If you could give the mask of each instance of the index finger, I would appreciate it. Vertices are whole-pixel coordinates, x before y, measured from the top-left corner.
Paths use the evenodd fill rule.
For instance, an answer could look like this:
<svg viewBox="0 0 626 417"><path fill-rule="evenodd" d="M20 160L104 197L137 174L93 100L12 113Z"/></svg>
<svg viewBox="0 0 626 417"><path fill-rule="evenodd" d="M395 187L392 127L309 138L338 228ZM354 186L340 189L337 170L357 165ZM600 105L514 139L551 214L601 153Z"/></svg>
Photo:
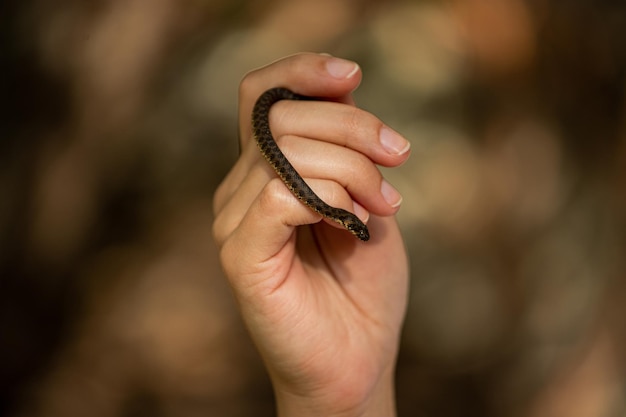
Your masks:
<svg viewBox="0 0 626 417"><path fill-rule="evenodd" d="M346 103L352 103L350 94L360 83L362 74L359 65L354 62L321 54L305 53L290 56L250 72L245 76L240 85L239 94L240 111L239 116L239 125L242 126L241 139L245 140L251 136L250 116L256 99L266 90L273 87L285 87L301 95L325 98Z"/></svg>

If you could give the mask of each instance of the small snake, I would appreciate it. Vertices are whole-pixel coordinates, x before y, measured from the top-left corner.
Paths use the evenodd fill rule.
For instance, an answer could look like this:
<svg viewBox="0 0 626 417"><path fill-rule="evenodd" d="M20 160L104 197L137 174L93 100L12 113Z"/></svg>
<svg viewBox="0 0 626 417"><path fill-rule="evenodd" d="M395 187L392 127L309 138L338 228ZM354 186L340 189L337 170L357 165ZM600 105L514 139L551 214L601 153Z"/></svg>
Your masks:
<svg viewBox="0 0 626 417"><path fill-rule="evenodd" d="M252 122L253 134L262 154L293 194L304 204L320 215L337 223L344 227L360 240L365 241L369 240L369 232L367 226L355 215L345 210L331 206L318 197L290 163L277 145L272 135L269 125L269 111L272 105L281 100L311 100L311 98L297 94L285 88L279 87L267 90L258 98L252 113Z"/></svg>

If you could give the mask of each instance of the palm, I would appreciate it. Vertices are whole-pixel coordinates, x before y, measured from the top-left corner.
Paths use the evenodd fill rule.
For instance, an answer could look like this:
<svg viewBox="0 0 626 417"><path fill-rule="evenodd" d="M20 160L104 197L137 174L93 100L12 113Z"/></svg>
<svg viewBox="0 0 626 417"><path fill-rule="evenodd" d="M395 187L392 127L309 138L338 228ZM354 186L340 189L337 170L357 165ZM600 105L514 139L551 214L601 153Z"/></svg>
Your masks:
<svg viewBox="0 0 626 417"><path fill-rule="evenodd" d="M363 244L346 232L324 224L298 229L298 238L295 233L287 244L266 263L263 271L259 271L257 284L248 296L257 297L256 314L245 315L256 321L249 326L257 343L268 363L275 364L270 370L274 378L302 388L322 387L329 392L344 392L347 387L359 391L359 384L377 379L374 374L394 362L397 338L405 306L400 300L405 300L408 273L405 252L394 219L372 217L370 224L373 235L372 241ZM293 381L305 376L305 380ZM317 241L313 240L312 229Z"/></svg>

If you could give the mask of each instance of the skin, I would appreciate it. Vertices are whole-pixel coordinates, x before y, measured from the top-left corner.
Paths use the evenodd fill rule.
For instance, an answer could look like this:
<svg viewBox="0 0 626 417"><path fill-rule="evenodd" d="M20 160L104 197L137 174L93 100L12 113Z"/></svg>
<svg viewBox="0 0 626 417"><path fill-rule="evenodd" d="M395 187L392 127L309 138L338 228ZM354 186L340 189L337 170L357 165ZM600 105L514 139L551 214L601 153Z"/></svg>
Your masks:
<svg viewBox="0 0 626 417"><path fill-rule="evenodd" d="M281 100L305 100L309 98L297 95L285 88L279 87L269 90L261 95L254 106L252 119L253 136L262 154L293 194L304 204L322 216L339 224L359 239L365 241L369 240L369 233L366 225L355 215L345 210L330 206L320 199L294 169L290 163L283 155L271 134L269 126L269 111L272 105Z"/></svg>
<svg viewBox="0 0 626 417"><path fill-rule="evenodd" d="M214 237L220 249L220 259L238 302L245 322L265 362L274 387L279 416L395 416L393 380L400 330L406 307L408 276L407 255L394 217L402 198L382 177L375 164L392 167L402 164L409 156L408 143L372 115L355 107L351 94L361 81L361 72L356 64L325 55L297 54L246 74L240 86L239 117L241 155L216 192L214 199ZM264 90L281 85L300 94L324 98L329 101L280 101L270 110L270 124L277 143L294 166L319 196L331 205L351 211L368 224L371 240L363 243L335 223L324 220L294 197L261 155L252 137L250 117L255 100Z"/></svg>

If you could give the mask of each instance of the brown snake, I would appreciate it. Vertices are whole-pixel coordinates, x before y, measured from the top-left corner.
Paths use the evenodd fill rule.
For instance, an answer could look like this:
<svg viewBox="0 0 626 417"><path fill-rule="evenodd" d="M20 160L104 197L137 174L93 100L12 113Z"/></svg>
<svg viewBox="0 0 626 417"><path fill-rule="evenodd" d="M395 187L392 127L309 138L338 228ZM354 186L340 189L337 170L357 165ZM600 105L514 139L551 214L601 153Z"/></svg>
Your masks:
<svg viewBox="0 0 626 417"><path fill-rule="evenodd" d="M305 205L320 215L337 223L344 227L360 240L365 241L369 240L369 232L367 226L355 215L345 210L331 206L318 197L295 169L278 147L272 135L269 124L269 111L272 105L281 100L311 100L311 98L297 94L285 88L278 87L267 90L259 97L252 112L252 123L253 135L262 154L293 194Z"/></svg>

